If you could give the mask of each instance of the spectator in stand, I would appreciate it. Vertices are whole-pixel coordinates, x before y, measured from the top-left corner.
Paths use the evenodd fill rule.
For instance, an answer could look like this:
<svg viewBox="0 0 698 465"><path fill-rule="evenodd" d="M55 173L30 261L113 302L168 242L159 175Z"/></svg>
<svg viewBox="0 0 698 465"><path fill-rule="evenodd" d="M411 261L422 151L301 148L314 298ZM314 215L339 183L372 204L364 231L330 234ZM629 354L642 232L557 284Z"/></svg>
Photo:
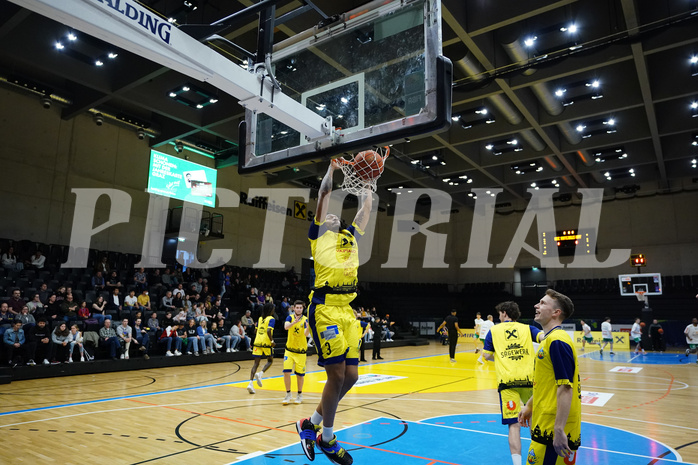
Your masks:
<svg viewBox="0 0 698 465"><path fill-rule="evenodd" d="M185 309L181 308L176 316L173 317L173 322L181 324L179 325L184 325L187 321L187 312Z"/></svg>
<svg viewBox="0 0 698 465"><path fill-rule="evenodd" d="M135 323L136 319L140 319L143 320L143 312L139 311L135 311L131 316L130 322L131 324ZM134 336L135 338L135 334L134 332Z"/></svg>
<svg viewBox="0 0 698 465"><path fill-rule="evenodd" d="M142 318L137 318L134 322L133 332L134 338L134 342L140 345L139 350L145 353L143 356L145 360L149 360L149 349L150 337L148 332L148 328L142 325Z"/></svg>
<svg viewBox="0 0 698 465"><path fill-rule="evenodd" d="M133 329L129 326L127 318L123 318L121 323L116 329L116 333L122 349L121 352L120 359L129 359L129 351L131 342L135 342L133 338Z"/></svg>
<svg viewBox="0 0 698 465"><path fill-rule="evenodd" d="M250 312L251 311L255 309L258 302L258 297L255 288L250 288L249 290L249 294L246 299L248 299L247 300L246 304Z"/></svg>
<svg viewBox="0 0 698 465"><path fill-rule="evenodd" d="M158 331L159 332L162 329L157 314L157 312L152 312L150 317L148 320L146 325L149 329L149 334L150 334L154 337ZM170 316L171 318L171 313Z"/></svg>
<svg viewBox="0 0 698 465"><path fill-rule="evenodd" d="M217 349L222 349L224 343L225 345L226 352L231 352L231 336L228 334L223 334L223 328L219 328L218 324L214 320L211 324L210 334L214 339Z"/></svg>
<svg viewBox="0 0 698 465"><path fill-rule="evenodd" d="M195 318L198 324L202 321L204 321L208 322L213 316L214 315L211 315L206 312L206 308L204 303L201 303L197 304L194 310L195 310Z"/></svg>
<svg viewBox="0 0 698 465"><path fill-rule="evenodd" d="M231 344L231 348L236 348L240 351L246 350L251 352L252 348L252 341L250 337L246 334L240 319L237 319L231 328L230 333L232 337ZM240 338L239 342L236 346L233 342L236 335Z"/></svg>
<svg viewBox="0 0 698 465"><path fill-rule="evenodd" d="M90 310L87 305L87 301L82 301L79 307L77 312L77 316L78 320L83 321L84 321L90 318L91 314Z"/></svg>
<svg viewBox="0 0 698 465"><path fill-rule="evenodd" d="M49 365L52 351L51 349L52 343L50 330L47 325L47 320L44 318L40 318L37 322L35 326L30 329L28 333L28 347L27 356L29 360L27 364L31 366L35 365L34 359L43 360L43 365Z"/></svg>
<svg viewBox="0 0 698 465"><path fill-rule="evenodd" d="M291 309L290 305L286 296L283 296L280 304L282 312L284 319L289 316L293 316L291 314Z"/></svg>
<svg viewBox="0 0 698 465"><path fill-rule="evenodd" d="M25 305L20 312L15 318L15 321L20 321L24 329L28 330L31 326L27 327L27 325L33 325L37 323L33 315L29 313L29 309L27 305Z"/></svg>
<svg viewBox="0 0 698 465"><path fill-rule="evenodd" d="M265 303L269 303L274 304L274 300L269 291L265 294Z"/></svg>
<svg viewBox="0 0 698 465"><path fill-rule="evenodd" d="M134 308L138 308L138 297L136 297L136 291L132 290L128 293L128 294L124 300L124 304L123 306L124 310L133 311Z"/></svg>
<svg viewBox="0 0 698 465"><path fill-rule="evenodd" d="M244 316L241 318L241 322L246 334L251 337L254 335L255 329L255 323L251 316L251 311L247 310Z"/></svg>
<svg viewBox="0 0 698 465"><path fill-rule="evenodd" d="M53 348L51 362L58 362L58 363L67 361L69 346L69 342L68 337L70 333L66 322L61 322L54 330L51 335L53 344Z"/></svg>
<svg viewBox="0 0 698 465"><path fill-rule="evenodd" d="M257 296L257 305L260 306L264 306L264 305L266 301L266 297L264 291L260 290L259 289Z"/></svg>
<svg viewBox="0 0 698 465"><path fill-rule="evenodd" d="M161 306L160 306L162 310L168 310L173 311L177 308L173 305L173 301L172 292L168 290L162 298L161 301Z"/></svg>
<svg viewBox="0 0 698 465"><path fill-rule="evenodd" d="M215 340L212 335L208 332L207 325L207 320L201 320L197 329L197 333L201 346L202 354L212 354L214 350Z"/></svg>
<svg viewBox="0 0 698 465"><path fill-rule="evenodd" d="M109 276L109 277L106 281L106 289L112 293L114 289L118 289L122 288L122 284L120 280L116 271L112 271Z"/></svg>
<svg viewBox="0 0 698 465"><path fill-rule="evenodd" d="M17 257L14 253L14 249L11 245L6 252L2 254L0 261L5 269L13 271L20 271L24 269L24 266L22 262L18 262Z"/></svg>
<svg viewBox="0 0 698 465"><path fill-rule="evenodd" d="M85 352L83 344L83 337L77 325L73 324L70 328L70 332L68 336L69 347L67 363L73 363L73 353L76 346L78 347L80 356L80 361L83 362L85 361Z"/></svg>
<svg viewBox="0 0 698 465"><path fill-rule="evenodd" d="M106 313L105 309L110 308L108 304L101 295L96 298L98 299L92 304L92 318L95 318L102 325L106 319L111 320L111 315ZM115 291L118 292L118 290Z"/></svg>
<svg viewBox="0 0 698 465"><path fill-rule="evenodd" d="M44 306L41 300L39 293L35 293L31 301L27 303L27 307L29 308L29 312L38 316L43 315L44 311Z"/></svg>
<svg viewBox="0 0 698 465"><path fill-rule="evenodd" d="M65 298L67 294L67 290L65 286L59 286L56 292L56 299L59 303L66 299Z"/></svg>
<svg viewBox="0 0 698 465"><path fill-rule="evenodd" d="M173 296L175 299L180 298L178 299L183 299L186 294L183 288L183 284L179 283L176 288L173 292Z"/></svg>
<svg viewBox="0 0 698 465"><path fill-rule="evenodd" d="M9 324L14 320L15 315L9 312L9 308L6 302L2 302L0 305L0 325ZM0 327L0 334L3 333L5 328Z"/></svg>
<svg viewBox="0 0 698 465"><path fill-rule="evenodd" d="M61 303L61 315L65 322L74 321L77 319L77 314L78 304L74 300L73 294L71 293L66 295L66 299Z"/></svg>
<svg viewBox="0 0 698 465"><path fill-rule="evenodd" d="M21 293L19 289L14 289L10 298L8 302L9 312L13 315L17 315L26 304L25 300L21 297Z"/></svg>
<svg viewBox="0 0 698 465"><path fill-rule="evenodd" d="M203 279L199 277L196 281L191 284L191 289L195 291L196 294L200 294L202 292L203 286Z"/></svg>
<svg viewBox="0 0 698 465"><path fill-rule="evenodd" d="M150 286L153 286L159 289L163 286L162 281L162 276L160 270L161 269L155 269L151 275L148 280Z"/></svg>
<svg viewBox="0 0 698 465"><path fill-rule="evenodd" d="M173 287L176 287L176 279L173 279L170 268L166 268L161 278L161 281L164 287L169 290L173 289Z"/></svg>
<svg viewBox="0 0 698 465"><path fill-rule="evenodd" d="M187 348L189 347L189 342L187 336L187 324L178 324L176 330L177 337L181 340L181 344L182 348L181 351L182 353L187 352Z"/></svg>
<svg viewBox="0 0 698 465"><path fill-rule="evenodd" d="M30 257L29 264L30 269L38 270L42 270L45 265L45 261L46 257L42 254L41 250L37 249L35 253Z"/></svg>
<svg viewBox="0 0 698 465"><path fill-rule="evenodd" d="M24 332L21 321L15 321L10 329L6 330L3 336L3 340L5 348L5 354L8 360L8 365L13 366L24 361L23 360L28 359L26 343ZM15 360L19 357L19 361Z"/></svg>
<svg viewBox="0 0 698 465"><path fill-rule="evenodd" d="M109 265L108 262L107 256L102 256L100 260L95 264L94 271L96 275L97 272L101 272L103 276L107 276L110 274L111 270Z"/></svg>
<svg viewBox="0 0 698 465"><path fill-rule="evenodd" d="M106 289L106 282L103 275L101 271L97 271L95 275L93 276L91 280L92 288L98 293Z"/></svg>
<svg viewBox="0 0 698 465"><path fill-rule="evenodd" d="M150 311L151 307L149 293L147 289L144 289L141 294L142 295L139 295L137 300L138 308L142 311Z"/></svg>
<svg viewBox="0 0 698 465"><path fill-rule="evenodd" d="M179 324L175 323L173 325L165 327L160 335L159 342L161 344L166 344L166 356L178 356L182 355L181 351L182 345L182 339L178 337L177 332L180 326ZM175 349L174 354L171 350L173 341L175 345Z"/></svg>
<svg viewBox="0 0 698 465"><path fill-rule="evenodd" d="M282 289L287 289L290 285L290 283L287 277L285 275L282 279L281 284Z"/></svg>
<svg viewBox="0 0 698 465"><path fill-rule="evenodd" d="M120 313L123 307L123 300L120 294L120 288L114 288L110 296L106 301L105 306L102 310L107 310L114 311L118 314ZM102 296L98 296L98 300L100 299L104 300Z"/></svg>
<svg viewBox="0 0 698 465"><path fill-rule="evenodd" d="M61 317L61 313L60 304L58 300L56 294L51 294L45 307L46 311L45 312L46 318L47 316L48 321L58 321Z"/></svg>
<svg viewBox="0 0 698 465"><path fill-rule="evenodd" d="M148 286L147 276L145 272L145 269L141 267L134 275L133 280L139 292L146 290Z"/></svg>
<svg viewBox="0 0 698 465"><path fill-rule="evenodd" d="M101 342L107 346L109 350L110 356L113 360L118 360L116 356L117 352L121 348L119 339L116 332L111 325L111 319L104 319L104 326L99 330L99 334Z"/></svg>
<svg viewBox="0 0 698 465"><path fill-rule="evenodd" d="M191 354L193 349L194 356L199 356L199 347L201 346L202 353L205 350L204 341L199 337L197 329L196 321L193 319L189 319L186 328L186 335L188 343L187 349L187 353Z"/></svg>
<svg viewBox="0 0 698 465"><path fill-rule="evenodd" d="M172 326L174 323L173 314L174 313L170 311L166 311L165 316L162 321L161 328L164 328L168 326Z"/></svg>
<svg viewBox="0 0 698 465"><path fill-rule="evenodd" d="M217 278L218 292L221 297L225 294L226 290L226 273L227 275L226 267L224 264L220 269L217 274Z"/></svg>
<svg viewBox="0 0 698 465"><path fill-rule="evenodd" d="M44 304L44 305L48 303L48 300L52 293L48 288L47 284L46 283L42 283L38 291L40 299L40 302Z"/></svg>

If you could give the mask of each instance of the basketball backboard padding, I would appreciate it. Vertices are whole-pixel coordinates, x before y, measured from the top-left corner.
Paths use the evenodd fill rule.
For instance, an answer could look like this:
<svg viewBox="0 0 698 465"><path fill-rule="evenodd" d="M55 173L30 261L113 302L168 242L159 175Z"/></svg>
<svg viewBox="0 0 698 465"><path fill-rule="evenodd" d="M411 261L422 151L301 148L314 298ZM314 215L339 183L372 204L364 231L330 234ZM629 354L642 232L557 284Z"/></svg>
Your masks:
<svg viewBox="0 0 698 465"><path fill-rule="evenodd" d="M662 288L661 273L641 273L639 274L624 274L618 275L620 292L620 296L636 296L636 292L641 291L645 291L645 296L658 295L662 295Z"/></svg>
<svg viewBox="0 0 698 465"><path fill-rule="evenodd" d="M303 104L303 106L323 117L331 116L334 133L325 137L309 137L265 115L246 109L245 124L240 126L240 141L244 143L244 153L238 165L240 173L248 173L280 167L295 166L315 160L326 159L338 154L356 152L446 130L451 126L451 104L452 64L441 52L441 25L440 0L398 0L391 2L372 2L370 8L345 13L344 19L323 30L314 30L312 34L300 33L297 40L288 40L288 46L275 46L272 61L275 77L281 84L283 93Z"/></svg>

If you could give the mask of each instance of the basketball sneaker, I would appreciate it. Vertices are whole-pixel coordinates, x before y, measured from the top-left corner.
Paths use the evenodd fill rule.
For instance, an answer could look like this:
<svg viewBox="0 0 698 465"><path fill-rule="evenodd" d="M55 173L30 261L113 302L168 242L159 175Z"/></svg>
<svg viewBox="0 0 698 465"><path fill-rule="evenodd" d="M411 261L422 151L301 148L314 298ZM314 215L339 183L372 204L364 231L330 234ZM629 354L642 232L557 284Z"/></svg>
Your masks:
<svg viewBox="0 0 698 465"><path fill-rule="evenodd" d="M338 444L336 434L330 442L325 444L322 440L322 435L318 435L317 440L317 445L332 463L339 465L351 465L353 462L351 455L343 448Z"/></svg>
<svg viewBox="0 0 698 465"><path fill-rule="evenodd" d="M250 382L247 387L248 392L251 394L255 394L256 392L252 383L253 382Z"/></svg>
<svg viewBox="0 0 698 465"><path fill-rule="evenodd" d="M303 399L302 393L298 393L296 398L294 402L296 404L300 404L302 403Z"/></svg>
<svg viewBox="0 0 698 465"><path fill-rule="evenodd" d="M300 438L300 443L307 458L311 461L313 461L315 457L315 439L321 428L319 425L314 425L310 420L310 418L305 418L296 422L296 428Z"/></svg>
<svg viewBox="0 0 698 465"><path fill-rule="evenodd" d="M687 356L691 355L690 354L690 349L686 349L685 354Z"/></svg>
<svg viewBox="0 0 698 465"><path fill-rule="evenodd" d="M292 396L290 392L287 392L282 402L283 405L287 405L291 402L292 398Z"/></svg>
<svg viewBox="0 0 698 465"><path fill-rule="evenodd" d="M262 384L262 376L261 372L259 372L255 374L255 379L258 386L260 387L264 386Z"/></svg>

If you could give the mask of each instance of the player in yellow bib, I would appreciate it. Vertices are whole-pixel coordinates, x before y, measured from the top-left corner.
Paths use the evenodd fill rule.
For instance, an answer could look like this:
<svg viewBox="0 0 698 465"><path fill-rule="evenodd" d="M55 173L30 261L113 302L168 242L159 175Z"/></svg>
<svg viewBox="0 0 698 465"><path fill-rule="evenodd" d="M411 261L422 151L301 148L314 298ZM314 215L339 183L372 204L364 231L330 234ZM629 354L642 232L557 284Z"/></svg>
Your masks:
<svg viewBox="0 0 698 465"><path fill-rule="evenodd" d="M562 322L573 314L574 308L572 301L566 296L550 288L536 306L535 321L542 325L545 337L536 354L535 362L533 395L519 415L520 425L531 427L531 445L528 452L527 465L572 465L576 463L577 451L581 444L581 386L576 351L569 335L561 327Z"/></svg>
<svg viewBox="0 0 698 465"><path fill-rule="evenodd" d="M273 332L275 325L275 320L273 317L275 307L273 303L268 303L263 306L262 315L259 319L255 337L253 344L253 356L254 362L251 371L250 380L247 389L250 394L255 394L253 383L255 379L259 387L262 387L262 376L271 366L273 362L273 349L275 345L273 338ZM263 368L260 372L256 372L262 357L266 357L267 361Z"/></svg>
<svg viewBox="0 0 698 465"><path fill-rule="evenodd" d="M286 391L286 395L282 403L287 406L291 401L291 372L295 371L297 382L297 396L295 400L296 405L302 403L302 392L306 367L307 338L310 334L307 319L303 314L305 307L304 301L298 300L294 302L292 314L287 317L285 322L284 327L288 332L284 356L283 369L284 380Z"/></svg>
<svg viewBox="0 0 698 465"><path fill-rule="evenodd" d="M314 446L316 441L323 452L334 464L349 465L354 461L346 450L339 445L333 432L334 421L338 403L358 379L359 344L360 332L355 323L356 318L350 303L356 296L356 292L359 261L358 252L358 241L368 223L372 207L372 193L368 192L360 196L358 210L351 226L347 226L335 214L327 214L332 188L332 177L340 162L333 159L319 189L317 213L309 231L309 237L315 272L314 290L310 294L309 324L318 356L318 364L326 369L327 379L320 402L312 416L298 421L296 425L304 452L311 462L315 456ZM321 423L322 434L318 435Z"/></svg>

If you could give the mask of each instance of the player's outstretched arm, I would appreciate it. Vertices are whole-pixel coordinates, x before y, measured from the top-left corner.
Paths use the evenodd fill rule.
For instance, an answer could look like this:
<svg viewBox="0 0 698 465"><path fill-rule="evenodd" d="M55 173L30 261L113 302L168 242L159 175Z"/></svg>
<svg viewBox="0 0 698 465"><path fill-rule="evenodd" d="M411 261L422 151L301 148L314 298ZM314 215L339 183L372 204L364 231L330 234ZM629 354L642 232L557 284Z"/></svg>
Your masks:
<svg viewBox="0 0 698 465"><path fill-rule="evenodd" d="M332 159L319 188L318 195L318 200L316 216L319 221L323 221L327 213L329 206L330 196L333 186L333 172L340 167L340 162L336 159Z"/></svg>
<svg viewBox="0 0 698 465"><path fill-rule="evenodd" d="M354 223L357 227L363 231L365 231L367 225L371 214L373 197L372 192L366 191L361 195L360 202L360 207L354 219Z"/></svg>

